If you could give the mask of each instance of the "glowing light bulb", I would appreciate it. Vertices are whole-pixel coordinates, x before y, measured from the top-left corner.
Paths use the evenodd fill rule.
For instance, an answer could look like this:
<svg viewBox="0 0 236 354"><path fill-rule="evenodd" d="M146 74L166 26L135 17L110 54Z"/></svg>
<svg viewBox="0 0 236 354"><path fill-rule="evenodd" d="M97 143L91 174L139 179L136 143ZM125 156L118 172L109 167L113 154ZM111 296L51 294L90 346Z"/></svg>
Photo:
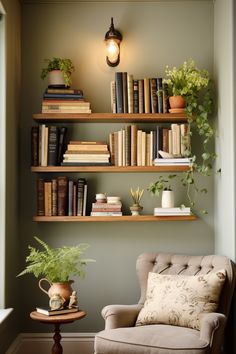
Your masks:
<svg viewBox="0 0 236 354"><path fill-rule="evenodd" d="M108 60L112 63L116 63L119 55L119 47L115 40L110 40L108 41L107 42L107 54Z"/></svg>

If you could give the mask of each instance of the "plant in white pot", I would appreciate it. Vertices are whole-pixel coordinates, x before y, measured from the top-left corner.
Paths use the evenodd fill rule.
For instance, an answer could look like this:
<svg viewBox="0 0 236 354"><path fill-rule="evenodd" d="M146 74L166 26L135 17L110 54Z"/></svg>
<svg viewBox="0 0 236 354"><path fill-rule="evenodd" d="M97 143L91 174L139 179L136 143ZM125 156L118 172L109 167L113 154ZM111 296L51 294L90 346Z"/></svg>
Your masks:
<svg viewBox="0 0 236 354"><path fill-rule="evenodd" d="M167 177L169 178L164 178L163 176L159 176L159 178L154 182L149 185L148 190L151 194L158 197L158 196L162 195L161 204L162 208L170 208L174 207L174 193L171 186L170 181L176 177L176 174L172 174Z"/></svg>
<svg viewBox="0 0 236 354"><path fill-rule="evenodd" d="M68 304L72 291L71 284L73 283L72 276L84 277L85 273L85 266L90 262L94 262L94 260L82 258L82 255L89 246L88 244L80 244L76 246L64 246L57 248L51 248L48 244L37 237L34 237L42 248L42 251L31 246L28 246L30 252L26 259L27 266L18 276L32 273L36 278L40 278L39 285L40 289L46 293L50 298L56 294L60 294L63 299L65 299L65 305ZM47 282L50 288L46 291L42 286L43 281Z"/></svg>
<svg viewBox="0 0 236 354"><path fill-rule="evenodd" d="M72 73L75 69L71 59L66 58L62 58L54 57L51 59L45 59L45 61L47 65L42 70L41 74L41 78L44 79L48 76L48 82L50 86L65 86L69 87L70 86L72 82L71 75Z"/></svg>

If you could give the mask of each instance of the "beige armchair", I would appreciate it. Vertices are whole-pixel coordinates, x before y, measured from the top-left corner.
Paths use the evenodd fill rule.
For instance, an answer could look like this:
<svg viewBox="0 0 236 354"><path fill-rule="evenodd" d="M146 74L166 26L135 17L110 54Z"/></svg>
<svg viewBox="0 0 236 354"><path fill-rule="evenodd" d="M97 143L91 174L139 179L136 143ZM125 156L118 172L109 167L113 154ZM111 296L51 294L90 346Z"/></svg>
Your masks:
<svg viewBox="0 0 236 354"><path fill-rule="evenodd" d="M204 256L191 256L153 253L151 254L143 254L138 257L136 266L141 290L141 296L137 305L111 305L107 306L103 309L102 314L105 320L105 330L98 333L95 337L95 354L170 354L174 353L185 354L219 354L223 343L224 331L229 311L235 284L235 266L227 257L214 255ZM199 328L197 329L188 327L170 324L161 323L136 326L137 317L140 316L140 310L144 308L146 297L149 272L158 273L154 276L160 277L158 274L163 275L176 275L191 276L186 279L197 279L204 280L207 274L211 277L224 269L226 272L226 277L220 294L217 312L210 312L200 316ZM162 277L164 279L169 277Z"/></svg>

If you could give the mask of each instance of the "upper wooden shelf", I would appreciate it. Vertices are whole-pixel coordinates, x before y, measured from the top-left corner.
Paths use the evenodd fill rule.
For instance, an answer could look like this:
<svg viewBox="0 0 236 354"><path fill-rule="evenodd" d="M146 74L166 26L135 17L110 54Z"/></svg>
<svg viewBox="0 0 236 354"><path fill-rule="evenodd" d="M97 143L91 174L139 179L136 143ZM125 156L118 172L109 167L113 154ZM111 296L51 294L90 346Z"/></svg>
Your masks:
<svg viewBox="0 0 236 354"><path fill-rule="evenodd" d="M172 165L170 166L121 166L123 167L115 166L45 166L47 167L41 166L32 166L31 169L32 172L42 173L47 172L57 172L55 173L62 172L117 172L122 172L120 173L129 172L180 172L189 170L189 166L180 166Z"/></svg>
<svg viewBox="0 0 236 354"><path fill-rule="evenodd" d="M68 122L94 123L98 122L103 123L136 123L140 122L142 123L146 123L175 122L186 122L188 117L183 113L172 114L168 113L167 114L147 113L132 113L128 114L122 113L94 113L86 114L82 113L78 114L72 113L39 113L37 114L33 114L33 119L37 122Z"/></svg>
<svg viewBox="0 0 236 354"><path fill-rule="evenodd" d="M121 216L34 216L32 221L41 222L119 222L123 221L128 222L147 222L154 221L152 222L163 221L194 221L198 218L194 215L183 216L179 215L175 216L165 216L143 215L135 216L127 215Z"/></svg>

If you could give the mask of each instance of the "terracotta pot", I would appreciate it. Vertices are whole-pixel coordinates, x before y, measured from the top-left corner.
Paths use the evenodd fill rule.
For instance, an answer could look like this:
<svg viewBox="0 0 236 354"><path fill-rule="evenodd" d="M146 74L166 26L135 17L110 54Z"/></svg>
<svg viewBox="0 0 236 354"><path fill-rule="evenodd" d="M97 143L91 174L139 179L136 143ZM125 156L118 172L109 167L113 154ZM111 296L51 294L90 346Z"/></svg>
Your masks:
<svg viewBox="0 0 236 354"><path fill-rule="evenodd" d="M49 282L46 278L42 278L39 282L39 288L51 298L54 294L58 294L63 298L65 299L66 303L68 303L73 290L71 286L71 285L73 282L73 280L71 280L67 282L57 282L53 283ZM48 290L44 289L41 284L43 281L47 282L49 286L50 286Z"/></svg>
<svg viewBox="0 0 236 354"><path fill-rule="evenodd" d="M181 96L170 96L169 98L170 108L173 109L181 109L185 108L186 103L184 98Z"/></svg>

